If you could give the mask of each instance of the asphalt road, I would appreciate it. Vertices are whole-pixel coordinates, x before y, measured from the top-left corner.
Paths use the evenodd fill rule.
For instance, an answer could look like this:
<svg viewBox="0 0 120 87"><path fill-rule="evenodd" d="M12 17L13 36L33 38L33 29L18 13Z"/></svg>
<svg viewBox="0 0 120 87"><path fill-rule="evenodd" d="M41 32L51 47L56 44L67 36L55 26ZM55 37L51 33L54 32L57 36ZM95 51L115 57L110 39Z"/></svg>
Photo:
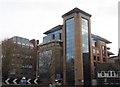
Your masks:
<svg viewBox="0 0 120 87"><path fill-rule="evenodd" d="M47 86L39 85L4 85L0 87L50 87L46 85ZM75 87L73 86L55 86L58 87ZM84 86L80 86L78 87L82 87Z"/></svg>

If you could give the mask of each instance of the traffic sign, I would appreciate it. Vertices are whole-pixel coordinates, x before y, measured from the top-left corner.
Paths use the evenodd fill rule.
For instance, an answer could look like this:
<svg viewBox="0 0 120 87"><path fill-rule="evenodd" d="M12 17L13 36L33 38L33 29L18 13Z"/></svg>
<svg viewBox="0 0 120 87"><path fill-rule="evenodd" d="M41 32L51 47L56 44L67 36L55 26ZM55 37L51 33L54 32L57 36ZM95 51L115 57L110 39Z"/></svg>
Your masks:
<svg viewBox="0 0 120 87"><path fill-rule="evenodd" d="M29 84L31 84L31 81L30 83L31 79L28 79L27 82Z"/></svg>
<svg viewBox="0 0 120 87"><path fill-rule="evenodd" d="M35 79L34 82L36 84L38 84L37 81L39 79Z"/></svg>
<svg viewBox="0 0 120 87"><path fill-rule="evenodd" d="M17 79L14 79L13 82L15 84L17 84L17 81L16 83Z"/></svg>
<svg viewBox="0 0 120 87"><path fill-rule="evenodd" d="M5 81L6 84L11 84L9 82L10 78L6 78L8 79L6 80Z"/></svg>

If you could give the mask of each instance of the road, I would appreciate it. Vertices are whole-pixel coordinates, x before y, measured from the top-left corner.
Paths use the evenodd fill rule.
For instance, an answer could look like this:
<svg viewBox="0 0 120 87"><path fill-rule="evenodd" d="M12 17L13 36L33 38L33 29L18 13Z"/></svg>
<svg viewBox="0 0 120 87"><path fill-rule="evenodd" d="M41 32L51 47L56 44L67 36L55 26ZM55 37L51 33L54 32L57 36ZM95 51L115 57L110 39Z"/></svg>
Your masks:
<svg viewBox="0 0 120 87"><path fill-rule="evenodd" d="M37 85L4 85L2 86L0 87L49 87L49 86ZM55 86L58 87L76 87L74 86ZM84 87L82 86L76 86L79 87Z"/></svg>

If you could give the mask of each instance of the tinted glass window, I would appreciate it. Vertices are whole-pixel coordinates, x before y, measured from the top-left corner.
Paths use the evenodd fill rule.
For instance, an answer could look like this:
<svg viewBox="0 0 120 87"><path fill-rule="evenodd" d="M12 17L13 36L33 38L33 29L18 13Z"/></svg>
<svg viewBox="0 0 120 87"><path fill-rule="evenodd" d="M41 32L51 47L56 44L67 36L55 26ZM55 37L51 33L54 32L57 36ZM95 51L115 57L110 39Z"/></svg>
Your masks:
<svg viewBox="0 0 120 87"><path fill-rule="evenodd" d="M74 49L74 18L72 18L66 21L66 52L67 66L67 81L70 85L74 85L74 60L75 56Z"/></svg>

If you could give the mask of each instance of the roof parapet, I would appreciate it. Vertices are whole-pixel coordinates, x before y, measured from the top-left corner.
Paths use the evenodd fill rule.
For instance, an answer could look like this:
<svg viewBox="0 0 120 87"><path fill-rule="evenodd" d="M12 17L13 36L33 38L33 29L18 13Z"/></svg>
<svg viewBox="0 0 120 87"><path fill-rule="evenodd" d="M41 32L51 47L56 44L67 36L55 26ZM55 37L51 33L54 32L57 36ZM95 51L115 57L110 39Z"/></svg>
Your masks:
<svg viewBox="0 0 120 87"><path fill-rule="evenodd" d="M94 40L99 40L104 42L108 44L113 42L108 41L108 40L97 35L92 34L92 38L96 39Z"/></svg>
<svg viewBox="0 0 120 87"><path fill-rule="evenodd" d="M80 10L80 9L76 7L76 8L73 9L63 15L62 16L63 19L64 17L74 13L81 13L87 16L91 17L92 15L88 13L84 12L86 11Z"/></svg>
<svg viewBox="0 0 120 87"><path fill-rule="evenodd" d="M58 25L49 30L43 33L44 34L48 34L54 32L58 30L61 30L63 25Z"/></svg>

